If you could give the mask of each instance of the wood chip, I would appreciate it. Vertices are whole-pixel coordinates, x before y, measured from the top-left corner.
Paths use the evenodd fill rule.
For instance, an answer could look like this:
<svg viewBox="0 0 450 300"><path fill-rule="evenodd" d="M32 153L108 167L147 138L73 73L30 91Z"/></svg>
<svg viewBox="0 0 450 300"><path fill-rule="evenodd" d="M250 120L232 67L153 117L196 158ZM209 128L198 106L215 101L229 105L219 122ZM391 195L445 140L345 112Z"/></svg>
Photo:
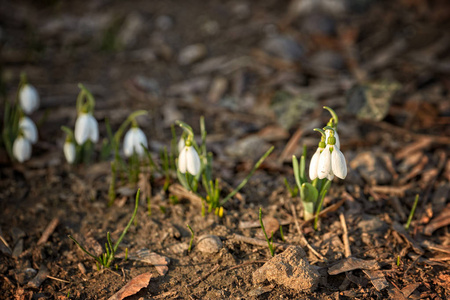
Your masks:
<svg viewBox="0 0 450 300"><path fill-rule="evenodd" d="M389 285L382 271L378 270L363 270L363 271L369 278L374 286L377 290L378 291L380 291L388 287Z"/></svg>
<svg viewBox="0 0 450 300"><path fill-rule="evenodd" d="M328 273L331 275L335 275L349 271L356 270L356 269L371 270L378 270L380 267L377 261L375 260L364 260L352 257L350 257L340 261L332 266L328 268Z"/></svg>
<svg viewBox="0 0 450 300"><path fill-rule="evenodd" d="M145 248L144 248L134 253L130 253L127 259L139 261L143 262L148 263L154 266L159 274L163 277L168 271L168 264L170 263L170 259L169 258L150 251L149 249ZM124 254L120 253L117 257L122 258L124 258Z"/></svg>
<svg viewBox="0 0 450 300"><path fill-rule="evenodd" d="M403 288L401 291L406 298L407 298L422 284L418 283L412 283Z"/></svg>
<svg viewBox="0 0 450 300"><path fill-rule="evenodd" d="M424 230L424 234L428 235L432 235L433 232L438 229L445 226L450 225L450 204L448 204L445 208L437 217L432 219L430 223L426 226Z"/></svg>
<svg viewBox="0 0 450 300"><path fill-rule="evenodd" d="M200 207L202 206L202 200L200 197L193 193L185 189L182 185L178 184L174 183L176 184L171 184L169 187L169 192L179 198L187 199L191 201L194 205L196 205Z"/></svg>
<svg viewBox="0 0 450 300"><path fill-rule="evenodd" d="M46 266L45 265L41 265L38 273L37 274L27 285L32 288L39 288L41 285L47 278L49 274L49 272Z"/></svg>
<svg viewBox="0 0 450 300"><path fill-rule="evenodd" d="M134 278L123 287L115 294L111 297L110 296L109 300L122 300L127 297L134 295L140 291L142 289L148 286L149 283L152 276L152 274L148 272L143 274L139 275Z"/></svg>
<svg viewBox="0 0 450 300"><path fill-rule="evenodd" d="M37 243L38 246L47 242L50 236L55 230L57 226L59 223L59 219L60 218L56 217L54 218L53 218L44 231L41 236Z"/></svg>

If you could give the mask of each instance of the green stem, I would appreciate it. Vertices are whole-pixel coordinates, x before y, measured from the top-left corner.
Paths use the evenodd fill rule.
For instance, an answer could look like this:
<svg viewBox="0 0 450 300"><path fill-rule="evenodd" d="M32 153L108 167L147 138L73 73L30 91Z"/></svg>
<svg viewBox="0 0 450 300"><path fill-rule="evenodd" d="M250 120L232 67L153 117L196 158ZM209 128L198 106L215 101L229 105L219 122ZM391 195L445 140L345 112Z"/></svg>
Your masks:
<svg viewBox="0 0 450 300"><path fill-rule="evenodd" d="M188 224L186 224L191 233L191 236L188 249L188 252L191 252L192 247L194 239L194 232L190 225Z"/></svg>
<svg viewBox="0 0 450 300"><path fill-rule="evenodd" d="M260 224L267 242L268 244L269 250L272 257L274 256L273 239L272 241L270 240L269 239L265 229L264 224L262 220L262 209L260 206L259 213L259 218Z"/></svg>

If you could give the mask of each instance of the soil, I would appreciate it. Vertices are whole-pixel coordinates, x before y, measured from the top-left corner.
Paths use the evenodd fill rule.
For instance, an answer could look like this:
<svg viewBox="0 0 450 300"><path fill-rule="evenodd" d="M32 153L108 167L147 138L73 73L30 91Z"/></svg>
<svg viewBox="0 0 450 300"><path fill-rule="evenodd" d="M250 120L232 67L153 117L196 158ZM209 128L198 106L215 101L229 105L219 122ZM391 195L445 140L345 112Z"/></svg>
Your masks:
<svg viewBox="0 0 450 300"><path fill-rule="evenodd" d="M30 117L38 124L39 138L30 160L22 164L11 161L2 145L0 152L0 294L2 299L108 299L139 274L151 272L150 282L128 299L450 299L450 237L448 224L450 185L450 137L449 64L450 60L449 5L446 1L336 1L333 5L325 1L98 1L2 1L0 10L1 76L2 105L14 99L22 71L41 94L41 107ZM78 83L83 83L94 93L101 137L106 137L107 121L114 132L131 112L144 108L149 114L138 119L149 140L149 149L158 165L160 151L171 144L171 126L177 118L191 125L199 138L199 116L206 117L207 147L214 155L214 173L224 185L223 197L243 180L259 157L272 145L276 148L239 193L224 205L223 218L209 212L203 217L198 201L164 189L165 176L157 172L143 175L136 186L119 179L116 200L108 207L108 192L111 179L110 158L100 159L101 142L96 147L94 160L89 164L68 165L61 150L66 136L60 126L75 126ZM308 151L308 161L317 147L318 135L312 128L324 126L330 117L321 107L327 104L338 112L341 147L350 170L346 180L335 179L323 205L332 210L321 216L318 229L302 221L303 210L300 200L290 194L284 183L295 186L290 157L301 155L304 144ZM282 225L284 241L277 230L273 241L282 244L303 246L308 262L317 269L321 277L317 289L306 292L271 281L254 285L252 274L271 258L268 248L252 242L263 240L258 220L260 206L264 216L274 218ZM137 187L148 189L151 204L140 200L137 215L121 244L112 267L98 270L93 259L81 251L68 235L74 236L82 245L99 255L103 251L108 231L115 243L132 215ZM144 248L171 260L165 275L148 262L123 258L126 248L132 256ZM382 288L364 267L332 273L348 257L377 262L376 272L385 284ZM223 245L215 254L200 250L198 237L206 234L218 236ZM403 229L417 194L420 199L409 229ZM186 251L191 237L187 223L196 234L191 252ZM36 283L36 273L44 274L42 282ZM177 184L176 175L172 174L170 186ZM279 246L274 253L281 254L286 247ZM252 238L251 243L242 241L241 236ZM47 228L49 235L41 239Z"/></svg>

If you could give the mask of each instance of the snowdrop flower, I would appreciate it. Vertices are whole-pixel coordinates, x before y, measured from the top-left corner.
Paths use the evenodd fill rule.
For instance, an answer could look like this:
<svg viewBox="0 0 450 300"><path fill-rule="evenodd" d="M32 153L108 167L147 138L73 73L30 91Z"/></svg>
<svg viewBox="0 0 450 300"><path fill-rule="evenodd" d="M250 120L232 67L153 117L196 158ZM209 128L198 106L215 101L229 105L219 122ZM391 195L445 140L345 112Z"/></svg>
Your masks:
<svg viewBox="0 0 450 300"><path fill-rule="evenodd" d="M19 101L23 111L27 114L29 114L33 112L38 109L39 105L39 95L36 89L30 84L25 84L21 89L19 93Z"/></svg>
<svg viewBox="0 0 450 300"><path fill-rule="evenodd" d="M199 174L201 166L200 159L198 154L195 149L192 145L185 145L185 146L182 150L179 155L178 162L178 167L180 172L184 174L186 171L195 176Z"/></svg>
<svg viewBox="0 0 450 300"><path fill-rule="evenodd" d="M75 128L75 140L79 145L83 145L88 139L95 143L98 141L99 137L98 125L97 121L93 116L93 115L89 113L83 112L78 117L76 121Z"/></svg>
<svg viewBox="0 0 450 300"><path fill-rule="evenodd" d="M336 145L336 140L333 136L333 133L330 133L330 136L327 140L327 145L320 155L318 165L318 178L322 179L326 177L328 180L332 180L335 174L339 178L344 179L347 174L347 170L346 161L344 156L340 150Z"/></svg>
<svg viewBox="0 0 450 300"><path fill-rule="evenodd" d="M38 133L37 128L35 124L29 117L25 116L24 116L20 118L19 124L19 128L22 132L24 137L25 138L31 142L31 144L35 144L37 142L38 138Z"/></svg>
<svg viewBox="0 0 450 300"><path fill-rule="evenodd" d="M133 128L129 129L124 138L124 154L128 157L132 156L134 152L135 153L139 155L137 156L143 156L145 153L143 147L148 148L147 138L146 137L143 131L138 127L131 127Z"/></svg>
<svg viewBox="0 0 450 300"><path fill-rule="evenodd" d="M30 159L32 150L31 144L29 140L25 138L21 133L15 140L13 144L13 156L21 163L29 159Z"/></svg>
<svg viewBox="0 0 450 300"><path fill-rule="evenodd" d="M66 139L63 149L65 157L68 163L72 164L75 162L76 156L76 148L75 144L70 140L72 139Z"/></svg>

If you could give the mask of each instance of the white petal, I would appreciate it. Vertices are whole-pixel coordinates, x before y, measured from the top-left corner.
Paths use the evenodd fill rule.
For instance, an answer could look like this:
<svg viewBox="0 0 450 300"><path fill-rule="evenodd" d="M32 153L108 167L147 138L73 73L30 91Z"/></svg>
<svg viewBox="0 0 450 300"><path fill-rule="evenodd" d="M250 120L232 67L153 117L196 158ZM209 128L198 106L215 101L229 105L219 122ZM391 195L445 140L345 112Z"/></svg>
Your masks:
<svg viewBox="0 0 450 300"><path fill-rule="evenodd" d="M180 140L179 140L177 145L178 149L178 153L182 153L181 152L185 146L185 141L183 137L181 137Z"/></svg>
<svg viewBox="0 0 450 300"><path fill-rule="evenodd" d="M65 157L68 163L72 164L75 160L76 156L76 148L74 143L69 142L65 142L63 149Z"/></svg>
<svg viewBox="0 0 450 300"><path fill-rule="evenodd" d="M335 131L335 135L336 141L335 145L339 150L340 148L340 143L339 136L337 131Z"/></svg>
<svg viewBox="0 0 450 300"><path fill-rule="evenodd" d="M14 141L13 148L13 154L16 159L21 163L27 160L31 157L31 145L30 141L25 138L21 136L20 136Z"/></svg>
<svg viewBox="0 0 450 300"><path fill-rule="evenodd" d="M88 114L89 122L89 138L93 143L97 143L99 138L98 122L97 121L91 114Z"/></svg>
<svg viewBox="0 0 450 300"><path fill-rule="evenodd" d="M128 157L132 156L133 152L133 145L134 131L131 129L127 131L124 138L123 149L125 156Z"/></svg>
<svg viewBox="0 0 450 300"><path fill-rule="evenodd" d="M194 175L194 176L199 174L201 165L200 163L200 159L198 154L193 146L189 146L191 147L186 147L186 152L187 152L186 156L187 162L187 169L190 174Z"/></svg>
<svg viewBox="0 0 450 300"><path fill-rule="evenodd" d="M36 89L32 85L28 84L26 84L21 90L19 94L19 98L20 104L23 110L26 114L29 114L35 111L39 106L39 95Z"/></svg>
<svg viewBox="0 0 450 300"><path fill-rule="evenodd" d="M179 155L178 160L178 168L181 174L182 173L186 173L187 167L187 151L188 147L184 147L186 148L183 148Z"/></svg>
<svg viewBox="0 0 450 300"><path fill-rule="evenodd" d="M132 129L134 132L134 138L133 143L135 152L140 156L143 156L145 153L144 148L143 150L142 144L147 150L148 148L148 144L147 139L143 131L139 128L134 128Z"/></svg>
<svg viewBox="0 0 450 300"><path fill-rule="evenodd" d="M25 116L20 119L19 123L19 127L22 131L24 135L25 138L29 140L32 144L36 143L38 139L38 133L37 128L33 121L29 118Z"/></svg>
<svg viewBox="0 0 450 300"><path fill-rule="evenodd" d="M318 165L318 179L322 179L327 177L331 170L331 160L330 145L327 145L320 155Z"/></svg>
<svg viewBox="0 0 450 300"><path fill-rule="evenodd" d="M317 179L318 171L318 165L320 154L321 148L318 148L314 154L311 160L309 170L309 176L311 180L314 180L316 177Z"/></svg>
<svg viewBox="0 0 450 300"><path fill-rule="evenodd" d="M89 129L90 124L89 115L85 113L84 113L79 116L78 117L75 124L75 129L74 133L76 142L80 145L84 144L87 140L90 134Z"/></svg>
<svg viewBox="0 0 450 300"><path fill-rule="evenodd" d="M342 179L346 178L347 173L347 169L346 162L345 158L343 154L338 148L334 148L332 155L332 172L338 177Z"/></svg>

